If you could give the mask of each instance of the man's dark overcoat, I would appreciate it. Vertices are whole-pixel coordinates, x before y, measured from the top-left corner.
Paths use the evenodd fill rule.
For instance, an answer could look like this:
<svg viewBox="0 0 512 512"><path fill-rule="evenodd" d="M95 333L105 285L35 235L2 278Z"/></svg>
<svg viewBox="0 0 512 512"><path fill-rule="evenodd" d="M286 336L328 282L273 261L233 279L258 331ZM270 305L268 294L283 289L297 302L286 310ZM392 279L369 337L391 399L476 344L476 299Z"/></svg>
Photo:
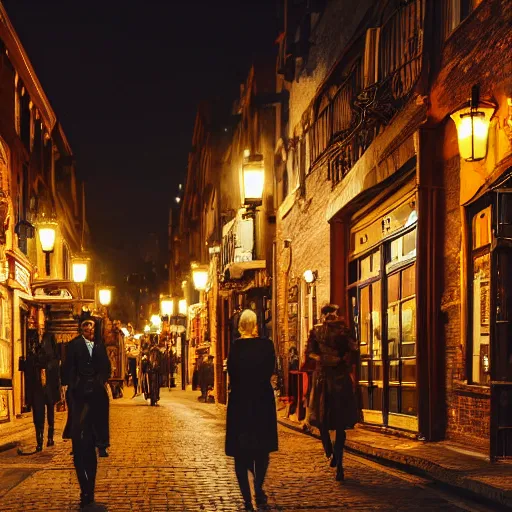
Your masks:
<svg viewBox="0 0 512 512"><path fill-rule="evenodd" d="M273 343L267 338L239 338L232 344L228 359L228 372L230 379L230 389L227 410L227 421L225 450L227 456L255 458L260 455L278 450L277 423L274 393L270 380L275 368L276 361Z"/></svg>
<svg viewBox="0 0 512 512"><path fill-rule="evenodd" d="M95 343L91 357L84 338L81 334L70 341L67 349L66 358L62 370L62 384L67 385L70 401L70 410L68 416L68 424L64 430L70 433L72 439L79 438L84 429L83 420L85 416L92 418L93 426L97 443L97 446L105 447L109 445L109 402L108 395L105 389L105 384L110 376L110 364L104 343ZM90 415L83 415L86 407L90 410Z"/></svg>
<svg viewBox="0 0 512 512"><path fill-rule="evenodd" d="M358 420L358 413L350 370L350 355L356 346L350 336L349 332L341 321L327 321L322 324L316 326L310 334L308 349L318 356L317 365L313 378L314 386L311 401L311 408L310 423L320 429L324 426L331 430L352 428Z"/></svg>
<svg viewBox="0 0 512 512"><path fill-rule="evenodd" d="M44 403L54 404L60 400L60 392L59 361L55 338L52 334L44 333L41 344L36 343L32 351L28 355L21 370L25 372L25 401L28 406L34 407L36 401L40 401ZM42 373L44 369L45 378L45 386L42 382Z"/></svg>

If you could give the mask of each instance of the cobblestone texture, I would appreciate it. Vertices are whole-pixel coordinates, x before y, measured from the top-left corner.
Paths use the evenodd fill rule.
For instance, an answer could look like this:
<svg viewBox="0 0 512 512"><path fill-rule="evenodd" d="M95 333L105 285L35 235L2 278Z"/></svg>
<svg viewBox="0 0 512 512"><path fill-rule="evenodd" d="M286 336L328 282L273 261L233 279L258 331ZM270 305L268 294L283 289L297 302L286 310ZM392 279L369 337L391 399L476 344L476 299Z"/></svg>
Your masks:
<svg viewBox="0 0 512 512"><path fill-rule="evenodd" d="M241 499L235 479L232 460L224 455L224 432L225 412L222 406L196 402L197 393L162 390L161 407L149 407L141 398L116 400L111 405L111 446L109 459L100 459L95 499L110 512L134 511L240 511ZM352 455L346 455L346 481L341 484L334 481L334 470L329 468L317 439L280 427L280 451L272 455L266 487L273 509L285 511L316 510L326 511L355 510L365 511L438 510L447 511L468 510L456 500L448 500L427 488L424 479L399 473ZM70 455L71 443L60 440L64 415L59 413L57 421L57 445L30 456L18 456L15 449L0 453L0 511L77 511L79 491ZM27 451L33 448L32 436L24 429L22 443Z"/></svg>

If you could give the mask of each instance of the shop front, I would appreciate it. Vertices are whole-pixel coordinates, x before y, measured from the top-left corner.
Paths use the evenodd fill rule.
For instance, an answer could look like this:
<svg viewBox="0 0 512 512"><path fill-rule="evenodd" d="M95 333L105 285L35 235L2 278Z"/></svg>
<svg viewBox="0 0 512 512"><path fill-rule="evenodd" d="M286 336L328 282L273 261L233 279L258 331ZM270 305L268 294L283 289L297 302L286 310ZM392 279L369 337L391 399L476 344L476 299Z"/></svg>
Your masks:
<svg viewBox="0 0 512 512"><path fill-rule="evenodd" d="M417 295L416 278L418 270L416 258L417 240L417 206L416 187L414 181L410 181L377 204L373 203L366 209L358 211L350 217L350 224L347 295L351 321L360 347L360 357L357 369L360 403L364 422L418 432L417 333Z"/></svg>

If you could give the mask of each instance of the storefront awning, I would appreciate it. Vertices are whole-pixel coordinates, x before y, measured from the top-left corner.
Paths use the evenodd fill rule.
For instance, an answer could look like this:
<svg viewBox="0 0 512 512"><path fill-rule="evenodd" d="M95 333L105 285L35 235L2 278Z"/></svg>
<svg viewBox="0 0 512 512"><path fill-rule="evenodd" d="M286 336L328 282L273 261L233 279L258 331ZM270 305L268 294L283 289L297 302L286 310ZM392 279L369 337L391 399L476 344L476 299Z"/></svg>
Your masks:
<svg viewBox="0 0 512 512"><path fill-rule="evenodd" d="M231 263L226 265L224 273L227 279L241 279L247 270L257 270L266 269L266 260L254 260L252 261L241 262Z"/></svg>
<svg viewBox="0 0 512 512"><path fill-rule="evenodd" d="M33 296L32 300L37 303L44 304L61 304L84 303L93 303L95 299L86 299L81 297L81 293L79 285L73 281L61 280L42 280L33 282L31 287Z"/></svg>

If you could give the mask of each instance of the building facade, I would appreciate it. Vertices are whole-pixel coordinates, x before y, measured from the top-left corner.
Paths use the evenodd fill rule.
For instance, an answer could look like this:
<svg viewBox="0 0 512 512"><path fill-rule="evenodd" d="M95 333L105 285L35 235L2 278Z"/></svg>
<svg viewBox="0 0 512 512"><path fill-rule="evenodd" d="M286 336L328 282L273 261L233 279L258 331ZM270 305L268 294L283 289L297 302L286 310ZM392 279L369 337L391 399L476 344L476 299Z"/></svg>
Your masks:
<svg viewBox="0 0 512 512"><path fill-rule="evenodd" d="M84 304L95 300L94 291L85 284L80 286L72 281L72 257L81 256L89 236L85 215L85 196L82 185L76 179L74 157L68 142L3 6L0 3L0 425L12 421L26 410L23 373L18 371L18 360L26 355L31 345L44 330L55 333L59 347L77 333L77 324L71 315ZM49 228L52 232L51 250L43 251L43 231Z"/></svg>
<svg viewBox="0 0 512 512"><path fill-rule="evenodd" d="M309 330L317 320L320 304L330 301L338 304L361 346L360 357L355 369L363 423L417 433L419 439L463 439L476 436L491 454L510 454L510 418L500 404L510 404L510 314L507 234L509 224L507 194L510 163L510 69L501 58L511 51L505 28L510 7L499 0L475 2L414 0L405 2L360 2L355 9L351 3L340 1L317 5L318 12L289 5L285 29L280 39L281 88L290 93L282 135L275 146L282 159L277 177L282 193L277 218L277 270L279 317L278 339L283 361L289 360L292 346L302 358ZM481 93L473 109L492 107L486 156L470 161L460 155L457 130L450 115L460 116L475 84ZM489 47L484 33L496 43Z"/></svg>

